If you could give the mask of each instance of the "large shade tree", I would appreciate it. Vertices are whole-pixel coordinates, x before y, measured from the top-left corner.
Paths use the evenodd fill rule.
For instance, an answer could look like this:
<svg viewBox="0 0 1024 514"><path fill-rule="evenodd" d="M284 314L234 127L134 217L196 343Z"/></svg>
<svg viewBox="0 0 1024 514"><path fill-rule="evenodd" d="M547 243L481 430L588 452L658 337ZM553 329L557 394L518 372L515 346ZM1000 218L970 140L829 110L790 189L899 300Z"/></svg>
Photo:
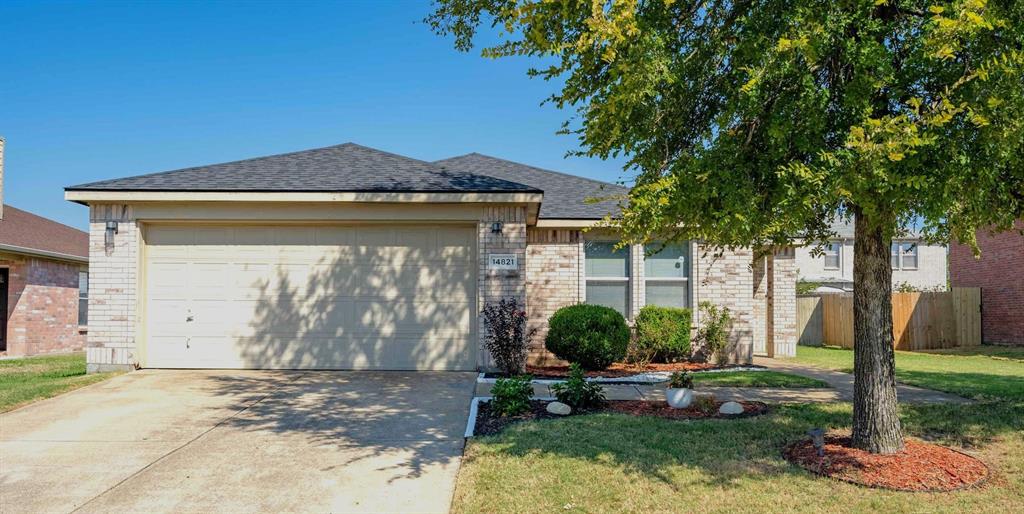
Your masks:
<svg viewBox="0 0 1024 514"><path fill-rule="evenodd" d="M1024 2L1011 0L545 0L438 0L427 21L436 33L453 37L456 49L471 50L485 32L485 57L530 56L538 63L531 75L553 80L552 103L569 111L564 131L578 136L583 154L596 157L624 156L636 182L616 223L631 243L656 237L695 238L720 247L750 246L759 249L808 241L822 243L831 236L830 223L836 215L854 219L855 400L853 422L853 445L877 453L893 453L904 446L896 402L892 340L890 242L912 224L935 240L955 239L973 245L977 228L1009 229L1024 212L1024 50Z"/></svg>

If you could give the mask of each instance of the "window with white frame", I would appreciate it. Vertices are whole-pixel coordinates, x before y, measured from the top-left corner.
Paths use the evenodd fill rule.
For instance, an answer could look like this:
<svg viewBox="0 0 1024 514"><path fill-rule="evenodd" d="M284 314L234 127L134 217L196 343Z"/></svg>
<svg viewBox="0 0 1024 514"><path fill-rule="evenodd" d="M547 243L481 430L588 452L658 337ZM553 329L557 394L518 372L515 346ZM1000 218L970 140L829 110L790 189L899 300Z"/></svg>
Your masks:
<svg viewBox="0 0 1024 514"><path fill-rule="evenodd" d="M899 242L891 244L891 261L892 269L897 270L914 270L918 269L918 247L917 243L909 242Z"/></svg>
<svg viewBox="0 0 1024 514"><path fill-rule="evenodd" d="M586 303L606 306L616 309L625 317L629 317L629 269L630 253L628 247L615 249L616 242L610 241L586 241L585 249Z"/></svg>
<svg viewBox="0 0 1024 514"><path fill-rule="evenodd" d="M841 253L842 245L838 241L827 245L824 250L824 269L831 269L835 270L840 268L841 258Z"/></svg>
<svg viewBox="0 0 1024 514"><path fill-rule="evenodd" d="M78 308L78 326L86 326L88 319L88 300L89 280L88 271L80 271L79 276L78 299L79 297Z"/></svg>
<svg viewBox="0 0 1024 514"><path fill-rule="evenodd" d="M690 287L689 283L690 269L690 246L688 242L677 242L672 244L653 243L645 246L645 258L644 262L645 280L645 304L669 307L685 308L690 306Z"/></svg>

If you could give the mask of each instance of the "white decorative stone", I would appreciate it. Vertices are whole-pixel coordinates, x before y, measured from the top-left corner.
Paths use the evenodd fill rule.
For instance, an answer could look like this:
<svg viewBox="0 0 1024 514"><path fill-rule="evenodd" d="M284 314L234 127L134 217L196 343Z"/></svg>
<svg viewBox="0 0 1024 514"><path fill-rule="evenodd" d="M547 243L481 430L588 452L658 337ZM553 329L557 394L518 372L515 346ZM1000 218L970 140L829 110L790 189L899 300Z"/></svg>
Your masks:
<svg viewBox="0 0 1024 514"><path fill-rule="evenodd" d="M547 412L553 414L562 416L569 415L572 409L569 405L560 402L554 401L549 403L546 407Z"/></svg>
<svg viewBox="0 0 1024 514"><path fill-rule="evenodd" d="M719 409L719 413L725 415L734 415L741 414L745 411L742 405L738 403L733 401L729 401L722 404Z"/></svg>

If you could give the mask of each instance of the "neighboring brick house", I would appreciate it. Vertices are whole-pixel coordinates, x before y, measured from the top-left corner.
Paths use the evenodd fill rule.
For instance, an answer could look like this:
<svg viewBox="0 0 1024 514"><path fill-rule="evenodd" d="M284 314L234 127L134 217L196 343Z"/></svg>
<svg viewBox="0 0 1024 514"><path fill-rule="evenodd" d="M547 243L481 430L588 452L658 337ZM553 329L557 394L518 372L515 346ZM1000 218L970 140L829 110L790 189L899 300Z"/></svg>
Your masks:
<svg viewBox="0 0 1024 514"><path fill-rule="evenodd" d="M482 304L511 296L526 306L531 326L540 330L534 341L534 359L547 358L540 345L548 317L561 306L584 302L609 305L631 319L646 304L692 307L705 300L729 307L734 315L735 359L748 362L752 355L794 355L796 337L794 252L790 247L757 259L749 249L716 253L696 242L678 243L649 258L639 245L616 251L614 232L590 229L615 207L615 202L588 203L588 198L625 193L626 188L476 154L429 163L351 144L67 187L66 199L90 206L91 316L87 356L90 371L140 367L338 369L475 369L492 367L482 344L484 328L479 316Z"/></svg>
<svg viewBox="0 0 1024 514"><path fill-rule="evenodd" d="M3 208L3 217L0 221L0 304L0 311L5 315L0 327L0 350L11 356L20 356L81 350L85 346L88 272L88 234L81 231L8 205Z"/></svg>
<svg viewBox="0 0 1024 514"><path fill-rule="evenodd" d="M1013 230L992 234L987 230L977 230L977 241L981 254L976 259L970 246L956 244L950 246L950 280L953 287L980 287L982 300L982 340L986 343L1024 345L1024 234L1024 221L1018 221Z"/></svg>

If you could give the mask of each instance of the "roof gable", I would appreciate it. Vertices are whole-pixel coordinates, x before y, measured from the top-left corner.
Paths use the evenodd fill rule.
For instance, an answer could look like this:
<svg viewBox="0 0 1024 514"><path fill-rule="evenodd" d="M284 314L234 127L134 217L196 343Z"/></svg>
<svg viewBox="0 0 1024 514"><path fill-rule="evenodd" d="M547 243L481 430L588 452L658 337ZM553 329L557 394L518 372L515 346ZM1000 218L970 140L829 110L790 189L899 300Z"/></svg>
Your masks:
<svg viewBox="0 0 1024 514"><path fill-rule="evenodd" d="M104 191L271 192L538 192L529 186L495 177L442 168L434 164L350 143L340 145L230 162L102 181L67 187L69 191Z"/></svg>
<svg viewBox="0 0 1024 514"><path fill-rule="evenodd" d="M4 204L4 218L0 222L0 245L11 248L8 250L17 253L19 249L46 253L64 255L88 259L89 235L85 232L9 205Z"/></svg>
<svg viewBox="0 0 1024 514"><path fill-rule="evenodd" d="M623 186L554 171L476 153L471 153L466 155L440 160L435 163L449 170L459 171L522 183L543 191L544 195L539 217L543 219L600 219L609 213L614 215L619 212L617 201L610 197L628 193L629 188ZM592 204L587 199L606 199Z"/></svg>

